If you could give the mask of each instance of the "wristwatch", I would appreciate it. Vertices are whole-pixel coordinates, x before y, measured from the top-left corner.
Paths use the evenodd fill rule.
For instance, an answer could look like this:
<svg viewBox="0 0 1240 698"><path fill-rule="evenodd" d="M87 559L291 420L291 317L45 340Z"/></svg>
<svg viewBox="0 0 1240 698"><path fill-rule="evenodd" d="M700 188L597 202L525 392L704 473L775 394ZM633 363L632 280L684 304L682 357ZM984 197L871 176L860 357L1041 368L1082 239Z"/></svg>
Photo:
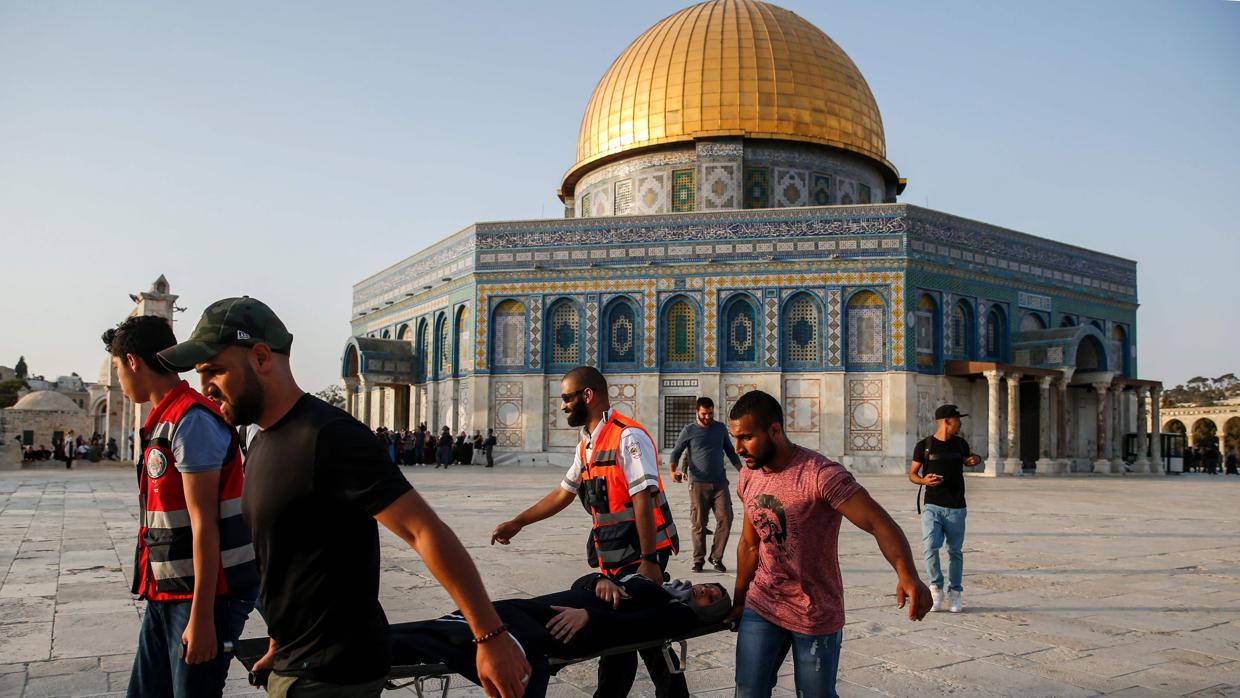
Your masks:
<svg viewBox="0 0 1240 698"><path fill-rule="evenodd" d="M647 554L642 554L640 557L641 561L659 563L659 558L657 553L651 553Z"/></svg>

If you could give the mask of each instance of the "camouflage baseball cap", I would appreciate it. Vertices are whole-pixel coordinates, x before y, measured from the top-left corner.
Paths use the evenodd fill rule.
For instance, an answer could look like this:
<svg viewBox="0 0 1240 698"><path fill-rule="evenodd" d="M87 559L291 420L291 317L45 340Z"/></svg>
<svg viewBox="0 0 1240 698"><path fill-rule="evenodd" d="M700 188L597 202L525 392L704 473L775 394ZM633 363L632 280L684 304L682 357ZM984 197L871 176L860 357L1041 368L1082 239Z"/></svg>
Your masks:
<svg viewBox="0 0 1240 698"><path fill-rule="evenodd" d="M209 359L230 346L252 346L263 342L276 352L289 354L293 337L273 311L264 303L246 296L220 300L207 307L188 340L159 352L158 359L168 369L177 372L189 371L197 364Z"/></svg>

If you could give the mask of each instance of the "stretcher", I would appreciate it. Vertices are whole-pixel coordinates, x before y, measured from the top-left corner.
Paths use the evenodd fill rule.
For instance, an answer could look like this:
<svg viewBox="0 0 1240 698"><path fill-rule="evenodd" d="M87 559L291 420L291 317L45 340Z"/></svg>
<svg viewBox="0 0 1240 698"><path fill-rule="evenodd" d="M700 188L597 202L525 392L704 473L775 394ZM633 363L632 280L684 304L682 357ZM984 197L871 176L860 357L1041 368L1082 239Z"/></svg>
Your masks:
<svg viewBox="0 0 1240 698"><path fill-rule="evenodd" d="M689 640L729 629L729 624L718 623L700 626L674 637L653 638L647 641L617 646L586 656L570 658L548 658L552 676L565 667L603 657L649 649L659 649L671 673L675 674L682 673L687 666L687 649ZM392 665L387 678L387 689L391 690L412 687L420 698L437 695L441 698L447 698L454 673L444 664L429 658L424 663ZM237 641L233 655L247 668L251 685L260 686L266 683L266 672L256 673L252 671L253 664L267 652L268 638L252 638ZM672 656L675 646L679 646L679 661L674 661Z"/></svg>

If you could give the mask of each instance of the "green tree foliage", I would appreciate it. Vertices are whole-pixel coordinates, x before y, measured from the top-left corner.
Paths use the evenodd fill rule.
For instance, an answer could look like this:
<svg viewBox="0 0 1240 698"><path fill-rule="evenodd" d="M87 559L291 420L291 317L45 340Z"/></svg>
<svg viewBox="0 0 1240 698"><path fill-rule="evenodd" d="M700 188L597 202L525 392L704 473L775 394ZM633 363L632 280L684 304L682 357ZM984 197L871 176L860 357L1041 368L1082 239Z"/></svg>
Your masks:
<svg viewBox="0 0 1240 698"><path fill-rule="evenodd" d="M315 393L317 397L334 406L339 408L344 409L346 405L345 397L341 386L337 385L331 385Z"/></svg>
<svg viewBox="0 0 1240 698"><path fill-rule="evenodd" d="M1184 384L1163 391L1162 407L1186 406L1209 406L1218 404L1233 398L1240 398L1240 381L1234 373L1227 373L1215 378L1209 378L1198 376L1189 380Z"/></svg>
<svg viewBox="0 0 1240 698"><path fill-rule="evenodd" d="M0 382L0 408L4 408L9 407L16 403L18 397L18 393L25 385L24 380L18 379L14 379Z"/></svg>

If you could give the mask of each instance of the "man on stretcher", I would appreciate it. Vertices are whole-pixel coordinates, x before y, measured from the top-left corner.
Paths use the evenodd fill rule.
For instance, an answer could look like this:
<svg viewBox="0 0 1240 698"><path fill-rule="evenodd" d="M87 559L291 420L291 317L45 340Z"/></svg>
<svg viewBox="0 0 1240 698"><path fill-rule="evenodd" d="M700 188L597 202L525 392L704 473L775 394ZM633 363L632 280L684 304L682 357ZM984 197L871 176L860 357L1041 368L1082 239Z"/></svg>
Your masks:
<svg viewBox="0 0 1240 698"><path fill-rule="evenodd" d="M510 599L493 602L496 610L533 668L524 694L526 698L542 698L553 672L548 660L587 658L617 647L673 639L722 622L732 605L728 593L721 584L696 584L680 581L658 584L636 573L616 580L594 572L575 581L569 590L526 599ZM477 683L475 649L470 628L456 610L437 619L391 625L393 667L443 663L449 670ZM654 678L658 696L685 697L689 696L683 675L667 669Z"/></svg>
<svg viewBox="0 0 1240 698"><path fill-rule="evenodd" d="M527 698L543 696L550 676L549 658L574 659L593 656L611 648L678 637L701 627L720 623L730 609L731 600L721 584L690 584L681 580L659 585L636 573L614 580L594 572L577 580L569 590L527 599L510 599L496 602L494 606L515 640L521 645L533 670L525 694ZM444 663L452 670L476 682L474 652L470 631L458 612L433 620L393 625L393 665L412 664L431 660ZM683 676L668 669L653 677L659 696L689 696Z"/></svg>

